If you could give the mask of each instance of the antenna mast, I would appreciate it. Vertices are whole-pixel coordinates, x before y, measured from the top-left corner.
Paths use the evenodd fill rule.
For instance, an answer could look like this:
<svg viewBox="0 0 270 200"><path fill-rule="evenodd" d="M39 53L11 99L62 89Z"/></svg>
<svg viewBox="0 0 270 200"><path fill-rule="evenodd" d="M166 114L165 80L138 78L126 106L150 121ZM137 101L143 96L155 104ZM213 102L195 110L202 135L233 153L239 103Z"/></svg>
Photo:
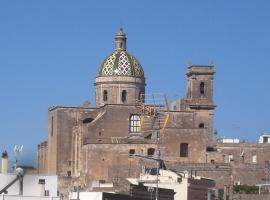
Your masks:
<svg viewBox="0 0 270 200"><path fill-rule="evenodd" d="M16 172L18 161L18 156L21 155L23 149L23 145L15 145L14 148L14 156L15 160L14 167L14 171Z"/></svg>

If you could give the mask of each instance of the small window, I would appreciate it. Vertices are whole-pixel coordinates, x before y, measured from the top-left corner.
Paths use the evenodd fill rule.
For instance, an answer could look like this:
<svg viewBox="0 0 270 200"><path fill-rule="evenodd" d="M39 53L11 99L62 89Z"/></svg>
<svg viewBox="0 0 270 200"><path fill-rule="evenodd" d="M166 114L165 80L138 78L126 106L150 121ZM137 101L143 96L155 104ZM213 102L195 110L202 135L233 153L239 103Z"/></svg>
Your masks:
<svg viewBox="0 0 270 200"><path fill-rule="evenodd" d="M234 161L232 153L231 155L230 153L228 157L229 161L230 162Z"/></svg>
<svg viewBox="0 0 270 200"><path fill-rule="evenodd" d="M138 98L139 102L143 103L144 101L144 99L143 92L140 91L138 95Z"/></svg>
<svg viewBox="0 0 270 200"><path fill-rule="evenodd" d="M226 163L228 162L227 159L226 155L222 155L223 162Z"/></svg>
<svg viewBox="0 0 270 200"><path fill-rule="evenodd" d="M199 126L199 128L204 128L204 123L200 123Z"/></svg>
<svg viewBox="0 0 270 200"><path fill-rule="evenodd" d="M71 177L71 171L67 171L67 176L70 177Z"/></svg>
<svg viewBox="0 0 270 200"><path fill-rule="evenodd" d="M202 82L200 84L200 94L203 95L205 94L205 84L206 83Z"/></svg>
<svg viewBox="0 0 270 200"><path fill-rule="evenodd" d="M131 115L130 118L130 133L138 133L140 130L140 116L138 115Z"/></svg>
<svg viewBox="0 0 270 200"><path fill-rule="evenodd" d="M95 119L91 118L85 118L83 121L84 124L89 123L90 123Z"/></svg>
<svg viewBox="0 0 270 200"><path fill-rule="evenodd" d="M263 137L263 143L268 143L268 137Z"/></svg>
<svg viewBox="0 0 270 200"><path fill-rule="evenodd" d="M125 103L126 102L127 94L126 90L123 90L122 93L122 97L121 98L123 103Z"/></svg>
<svg viewBox="0 0 270 200"><path fill-rule="evenodd" d="M180 157L188 157L188 143L181 143L180 146Z"/></svg>
<svg viewBox="0 0 270 200"><path fill-rule="evenodd" d="M258 155L254 154L252 156L252 163L257 163L257 156Z"/></svg>
<svg viewBox="0 0 270 200"><path fill-rule="evenodd" d="M135 153L135 149L130 149L129 152L129 156L132 157Z"/></svg>
<svg viewBox="0 0 270 200"><path fill-rule="evenodd" d="M153 148L148 148L147 153L148 156L153 156L155 152L155 149Z"/></svg>
<svg viewBox="0 0 270 200"><path fill-rule="evenodd" d="M105 103L108 99L108 94L107 90L104 90L103 93L103 100Z"/></svg>
<svg viewBox="0 0 270 200"><path fill-rule="evenodd" d="M40 184L44 185L45 183L45 179L39 179L38 185L39 184Z"/></svg>
<svg viewBox="0 0 270 200"><path fill-rule="evenodd" d="M99 180L100 185L101 184L105 184L107 182L104 180Z"/></svg>
<svg viewBox="0 0 270 200"><path fill-rule="evenodd" d="M50 196L49 190L45 190L45 196Z"/></svg>

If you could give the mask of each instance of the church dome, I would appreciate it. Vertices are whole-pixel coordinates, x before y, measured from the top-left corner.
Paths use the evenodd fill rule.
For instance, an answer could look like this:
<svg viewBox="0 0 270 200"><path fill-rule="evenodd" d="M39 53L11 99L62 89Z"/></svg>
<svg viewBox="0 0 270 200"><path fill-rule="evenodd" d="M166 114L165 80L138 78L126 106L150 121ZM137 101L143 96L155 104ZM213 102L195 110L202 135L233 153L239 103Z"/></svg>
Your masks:
<svg viewBox="0 0 270 200"><path fill-rule="evenodd" d="M116 33L115 38L115 51L104 60L99 69L98 76L128 76L133 77L144 78L144 74L143 69L141 65L137 59L126 51L126 36L122 29L120 29L120 31Z"/></svg>
<svg viewBox="0 0 270 200"><path fill-rule="evenodd" d="M140 64L136 58L125 51L118 51L113 52L111 55L106 58L100 67L99 74L97 75L102 76L123 76L144 77L144 73L142 68Z"/></svg>

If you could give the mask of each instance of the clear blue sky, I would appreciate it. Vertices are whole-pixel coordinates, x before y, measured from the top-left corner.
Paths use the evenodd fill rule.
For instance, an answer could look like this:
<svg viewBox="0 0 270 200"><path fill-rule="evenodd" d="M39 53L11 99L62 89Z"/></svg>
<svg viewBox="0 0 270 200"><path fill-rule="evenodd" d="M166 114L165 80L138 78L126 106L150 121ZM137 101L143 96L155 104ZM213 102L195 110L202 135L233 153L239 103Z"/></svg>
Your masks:
<svg viewBox="0 0 270 200"><path fill-rule="evenodd" d="M94 89L93 84L98 68L102 61L113 49L113 40L115 32L122 26L128 37L128 51L137 57L143 66L147 80L147 92L165 92L171 100L184 96L186 89L186 79L185 75L188 63L197 64L205 64L214 63L216 72L215 81L215 104L218 106L215 113L215 126L220 137L235 137L255 141L262 131L270 132L270 111L269 107L270 99L270 77L270 1L234 0L218 1L214 0L194 1L190 0L160 1L155 0L139 1L116 0L112 1L59 0L33 1L35 0L12 1L2 0L0 4L0 92L0 151L7 149L12 160L12 149L15 144L24 144L24 152L20 161L25 164L36 164L36 145L47 138L47 117L48 107L54 105L77 106L87 99L94 104Z"/></svg>

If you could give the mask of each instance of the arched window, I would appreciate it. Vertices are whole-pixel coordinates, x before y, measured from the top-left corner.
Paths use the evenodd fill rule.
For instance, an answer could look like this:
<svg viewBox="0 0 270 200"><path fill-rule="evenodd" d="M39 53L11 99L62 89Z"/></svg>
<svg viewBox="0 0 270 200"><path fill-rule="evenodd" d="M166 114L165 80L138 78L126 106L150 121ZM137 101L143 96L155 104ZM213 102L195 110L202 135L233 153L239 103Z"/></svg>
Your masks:
<svg viewBox="0 0 270 200"><path fill-rule="evenodd" d="M204 128L204 123L200 123L199 126L199 128Z"/></svg>
<svg viewBox="0 0 270 200"><path fill-rule="evenodd" d="M188 157L188 143L181 143L180 146L180 157Z"/></svg>
<svg viewBox="0 0 270 200"><path fill-rule="evenodd" d="M200 84L200 95L204 95L205 93L205 84L206 83L202 82Z"/></svg>
<svg viewBox="0 0 270 200"><path fill-rule="evenodd" d="M140 91L138 95L138 98L139 102L144 102L144 99L143 92Z"/></svg>
<svg viewBox="0 0 270 200"><path fill-rule="evenodd" d="M148 148L147 152L147 156L153 156L155 152L155 149L153 148Z"/></svg>
<svg viewBox="0 0 270 200"><path fill-rule="evenodd" d="M103 100L105 103L108 99L108 94L107 90L104 90L103 93Z"/></svg>
<svg viewBox="0 0 270 200"><path fill-rule="evenodd" d="M125 103L126 102L127 94L126 90L123 90L122 93L122 97L121 98L123 103Z"/></svg>

